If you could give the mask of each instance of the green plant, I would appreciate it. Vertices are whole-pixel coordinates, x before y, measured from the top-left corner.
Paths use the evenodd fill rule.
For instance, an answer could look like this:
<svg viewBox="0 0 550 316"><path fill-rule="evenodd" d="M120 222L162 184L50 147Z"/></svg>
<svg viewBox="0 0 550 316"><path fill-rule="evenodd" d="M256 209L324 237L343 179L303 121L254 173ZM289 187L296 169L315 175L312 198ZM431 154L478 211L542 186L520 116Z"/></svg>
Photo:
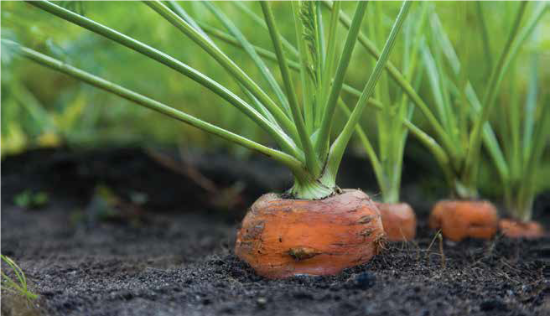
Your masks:
<svg viewBox="0 0 550 316"><path fill-rule="evenodd" d="M431 8L429 16L431 23L433 49L437 51L436 61L427 43L421 48L423 64L429 79L434 100L434 108L430 108L415 90L409 80L390 61L385 65L389 76L403 91L412 103L424 116L432 131L427 133L406 118L402 119L409 132L420 140L430 151L441 166L454 196L467 199L477 197L477 177L481 156L480 148L482 139L501 176L505 179L507 175L502 152L498 146L493 130L489 124L488 119L503 77L511 61L517 54L519 49L533 31L548 7L546 4L538 4L530 20L521 28L521 22L525 12L526 3L522 3L518 11L507 41L499 58L498 64L493 67L489 86L485 91L484 98L481 102L471 84L467 79L467 72L461 65L452 45L442 28L437 14ZM365 34L360 33L358 38L360 43L373 57L378 58L380 54L374 43ZM341 12L339 21L348 28L350 24L350 18ZM378 99L368 103L381 112L385 107ZM350 87L346 91L357 97L360 92ZM329 9L334 5L329 1L323 1ZM451 74L446 74L444 65L451 69Z"/></svg>
<svg viewBox="0 0 550 316"><path fill-rule="evenodd" d="M539 4L525 26L521 27L527 4L520 3L513 25L498 61L492 70L488 86L484 91L484 96L481 102L467 76L467 71L461 65L453 46L442 28L438 15L432 8L429 13L431 28L431 45L423 44L421 50L423 65L429 80L434 105L431 109L414 90L403 75L391 64L387 65L388 73L404 91L417 108L423 113L432 130L429 134L407 120L402 120L411 133L424 143L437 160L443 170L454 196L465 199L478 198L477 183L481 154L480 149L482 140L503 179L508 176L502 153L488 119L503 78L511 62L517 54L521 46L528 38L548 8L545 4ZM375 52L375 46L365 36L361 37L366 48ZM382 109L380 105L375 106ZM450 73L445 72L450 69Z"/></svg>
<svg viewBox="0 0 550 316"><path fill-rule="evenodd" d="M45 106L37 95L36 89L30 88L25 81L24 75L16 70L19 65L11 59L2 61L2 73L6 75L2 79L2 123L9 127L3 128L2 139L2 155L17 153L27 148L40 147L52 147L69 144L88 136L92 126L96 125L97 115L94 110L86 107L85 91L55 94L55 98L50 107ZM4 51L9 52L9 46Z"/></svg>
<svg viewBox="0 0 550 316"><path fill-rule="evenodd" d="M379 122L387 122L387 124L380 124L378 133L379 137L380 151L379 156L371 144L364 129L360 126L355 127L359 138L364 147L371 162L382 192L382 200L398 202L401 176L402 158L405 143L409 130L405 125L410 126L418 134L420 130L413 125L410 121L414 107L410 103L406 94L400 91L399 101L393 106L385 106L380 100L382 96L389 96L388 83L386 82L382 86L384 91L376 90L373 98L368 99L368 103L379 110L377 117ZM418 49L423 35L422 31L426 22L427 13L426 6L422 6L422 10L419 12L418 19L410 20L405 29L406 34L405 38L406 46L411 48L404 49L404 65L407 70L407 80L410 80L418 66ZM214 27L199 22L197 23L210 35L224 42L243 49L242 45L234 36ZM284 40L283 44L291 56L286 60L292 71L300 71L300 64L293 59L299 57L300 53L290 42ZM234 4L242 9L259 27L267 28L262 19L238 1ZM257 54L272 62L277 62L276 54L264 48L255 46L253 48ZM382 21L382 10L377 10L373 17L377 18L369 30L377 30L379 39L383 38L383 27L377 27ZM345 17L341 21L349 21L345 16L332 14L329 28L334 32L341 16ZM341 97L337 102L341 110L349 117L352 113ZM360 98L361 92L355 89L345 82L342 88ZM414 79L416 86L420 81L422 73L418 72ZM363 44L366 37L360 33ZM425 134L420 134L419 137L426 138ZM418 34L414 40L412 34ZM328 36L336 36L332 33ZM383 75L383 81L387 80ZM336 5L341 6L337 1Z"/></svg>
<svg viewBox="0 0 550 316"><path fill-rule="evenodd" d="M26 208L30 209L43 207L47 204L49 200L49 195L45 192L33 192L30 190L26 190L14 196L14 204L22 208Z"/></svg>
<svg viewBox="0 0 550 316"><path fill-rule="evenodd" d="M526 100L522 102L517 84L513 79L509 89L509 100L502 112L498 133L504 152L505 166L509 176L503 178L503 187L504 199L507 209L512 217L517 220L524 221L531 220L534 197L540 189L537 185L536 176L543 164L543 153L550 144L550 94L540 94L538 76L539 58L534 55Z"/></svg>
<svg viewBox="0 0 550 316"><path fill-rule="evenodd" d="M220 49L189 17L185 18L159 1L144 2L198 45L219 64L239 85L251 102L247 102L217 82L182 62L137 40L48 1L31 1L30 4L80 26L140 53L177 71L212 91L246 115L274 139L281 150L273 149L185 113L35 51L7 40L2 41L21 55L43 65L60 71L95 86L240 145L264 154L285 165L292 171L295 179L290 195L297 198L316 199L331 195L337 191L336 176L343 154L364 109L374 92L376 84L389 57L397 36L411 5L409 1L404 2L372 73L361 94L358 101L345 125L334 141L330 140L333 117L353 50L358 38L361 24L368 2L358 2L341 54L336 54L337 41L334 35L338 23L332 22L329 31L329 40L325 43L320 4L315 2L292 2L298 48L300 55L300 77L302 97L299 101L283 48L284 43L276 25L269 4L260 2L264 17L274 48L282 78L285 95L282 94L277 82L271 80L267 69L253 48L231 23L219 13L218 17L232 31L233 35L254 59L277 97L277 102ZM338 3L334 7L334 16L339 16Z"/></svg>
<svg viewBox="0 0 550 316"><path fill-rule="evenodd" d="M10 258L4 255L0 255L2 262L6 264L13 272L17 280L14 280L3 271L1 272L2 276L2 290L12 293L16 294L21 295L30 300L38 299L38 295L32 292L28 289L26 277L24 273L18 265Z"/></svg>
<svg viewBox="0 0 550 316"><path fill-rule="evenodd" d="M375 94L379 109L376 114L376 124L378 139L378 148L374 147L362 126L356 127L358 137L372 165L381 193L382 201L386 203L396 203L400 201L399 196L405 144L409 133L409 129L404 122L410 122L414 111L414 105L410 101L408 96L400 90L391 92L387 76L383 76L381 82L377 87ZM422 73L417 71L419 50L424 37L423 30L426 24L428 11L426 5L422 5L416 16L406 24L404 28L405 47L403 57L403 67L406 79L419 85ZM381 38L382 25L382 14L370 17L376 21L375 26L371 27L371 38ZM348 116L352 113L344 101L340 99L339 104L342 111ZM392 95L396 96L393 100Z"/></svg>
<svg viewBox="0 0 550 316"><path fill-rule="evenodd" d="M181 143L208 151L225 151L242 157L251 152L243 148L183 124L175 122L163 122L164 116L151 116L149 111L140 107L128 106L129 102L118 98L65 75L7 53L10 49L4 49L2 56L2 156L38 147L59 145L76 148L114 144L132 146L144 144L159 146L174 146ZM84 29L71 25L23 2L4 2L2 6L2 38L12 40L50 56L105 78L116 78L117 83L165 102L179 101L174 105L188 113L256 141L265 142L269 137L250 120L243 118L233 106L220 106L216 95L207 93L197 84L190 82L184 90L180 88L181 76L169 68L158 67L157 62L144 60L142 56L110 42ZM145 5L109 3L94 1L82 3L88 17L99 19L106 24L116 25L117 30L138 36L140 40L154 45L180 59L192 58L194 66L216 78L234 92L239 88L224 76L223 69L213 63L188 39L178 37L178 30L159 20L155 12ZM239 65L251 69L250 64L244 54L234 54L234 50L226 49ZM135 69L128 64L139 65L140 72L147 75L146 80L135 80ZM198 15L201 3L186 3ZM69 6L75 1L67 1L67 9L78 10L79 6ZM135 19L140 19L139 27L135 27ZM206 13L209 22L214 20ZM224 9L229 4L220 4ZM251 75L257 76L252 68Z"/></svg>

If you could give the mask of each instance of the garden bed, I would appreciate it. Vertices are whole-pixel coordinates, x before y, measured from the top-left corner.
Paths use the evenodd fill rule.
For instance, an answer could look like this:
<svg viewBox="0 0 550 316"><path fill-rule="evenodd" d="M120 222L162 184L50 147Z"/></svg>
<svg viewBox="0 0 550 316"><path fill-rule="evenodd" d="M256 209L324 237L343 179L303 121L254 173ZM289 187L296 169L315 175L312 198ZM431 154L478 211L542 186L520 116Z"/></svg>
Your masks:
<svg viewBox="0 0 550 316"><path fill-rule="evenodd" d="M271 281L259 277L232 253L235 234L245 207L262 193L283 188L291 183L290 173L258 157L247 163L232 160L223 155L191 155L188 164L220 189L239 187L232 196L238 203L211 203L211 195L186 173L140 149L112 149L74 153L66 150L36 151L8 158L2 163L2 253L13 258L26 273L32 288L40 297L32 314L55 315L469 315L550 315L550 237L534 241L505 239L500 236L491 241L468 240L460 243L439 242L425 226L429 205L418 203L418 188L411 184L417 167L405 164L403 197L415 207L419 216L419 233L414 243L387 244L383 253L365 265L345 271L335 277L300 277L282 281ZM372 174L356 179L361 164L366 171L369 163L347 158L342 169L342 184L373 190ZM28 210L14 204L13 199L25 189L48 192L49 201L44 208ZM119 213L106 215L98 211L98 186L108 187L112 194L125 202ZM2 315L26 308L12 296L3 296ZM542 197L536 203L538 218L550 213L550 201ZM260 180L266 172L278 176L267 183ZM147 198L131 202L136 195Z"/></svg>

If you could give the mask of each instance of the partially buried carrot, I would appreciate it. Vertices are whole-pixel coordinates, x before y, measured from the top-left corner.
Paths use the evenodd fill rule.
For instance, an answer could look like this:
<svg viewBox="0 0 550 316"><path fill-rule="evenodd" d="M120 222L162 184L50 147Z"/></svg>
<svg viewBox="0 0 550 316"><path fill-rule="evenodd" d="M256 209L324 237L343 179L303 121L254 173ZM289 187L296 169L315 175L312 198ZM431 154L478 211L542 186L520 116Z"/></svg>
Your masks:
<svg viewBox="0 0 550 316"><path fill-rule="evenodd" d="M329 275L336 274L345 268L361 264L370 260L379 250L385 236L380 215L376 206L366 194L357 190L346 190L342 193L320 200L306 200L284 199L275 194L266 194L254 203L245 218L237 238L235 252L238 257L245 261L259 274L268 278L285 278L301 274L312 275Z"/></svg>
<svg viewBox="0 0 550 316"><path fill-rule="evenodd" d="M460 241L466 238L472 238L489 239L493 237L497 231L498 221L497 211L493 204L487 201L461 200L445 200L437 203L433 209L429 219L429 227L435 229L441 229L443 236L454 241Z"/></svg>
<svg viewBox="0 0 550 316"><path fill-rule="evenodd" d="M408 241L414 239L416 235L416 228L417 222L415 212L409 204L405 203L376 203L381 215L384 230L389 241Z"/></svg>
<svg viewBox="0 0 550 316"><path fill-rule="evenodd" d="M503 219L499 221L499 228L503 235L510 238L539 238L543 237L545 233L543 227L539 223L531 221L523 222L511 219Z"/></svg>

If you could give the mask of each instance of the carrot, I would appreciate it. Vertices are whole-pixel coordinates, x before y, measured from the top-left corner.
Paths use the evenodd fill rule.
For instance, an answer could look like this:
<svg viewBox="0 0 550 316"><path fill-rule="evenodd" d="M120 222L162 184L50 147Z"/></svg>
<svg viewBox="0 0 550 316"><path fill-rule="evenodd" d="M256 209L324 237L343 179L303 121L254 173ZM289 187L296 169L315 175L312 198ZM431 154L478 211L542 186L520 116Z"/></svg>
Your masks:
<svg viewBox="0 0 550 316"><path fill-rule="evenodd" d="M378 253L385 236L379 211L371 199L364 193L358 190L345 190L344 192L321 200L307 200L285 199L274 193L264 195L254 203L245 218L238 234L235 249L236 255L250 265L258 274L271 279L285 278L301 274L314 275L331 275L339 273L343 269L365 263Z"/></svg>
<svg viewBox="0 0 550 316"><path fill-rule="evenodd" d="M433 209L429 219L429 226L433 229L441 229L443 236L454 241L460 241L469 237L473 238L488 239L492 238L497 231L498 219L497 211L493 204L487 201L459 200L444 200L437 203Z"/></svg>
<svg viewBox="0 0 550 316"><path fill-rule="evenodd" d="M417 222L415 212L409 204L405 203L376 203L381 215L384 230L389 241L408 241L414 239L416 235L416 228Z"/></svg>
<svg viewBox="0 0 550 316"><path fill-rule="evenodd" d="M501 219L499 222L499 228L503 235L509 238L542 238L545 234L543 227L539 223L532 221L523 222L511 219Z"/></svg>

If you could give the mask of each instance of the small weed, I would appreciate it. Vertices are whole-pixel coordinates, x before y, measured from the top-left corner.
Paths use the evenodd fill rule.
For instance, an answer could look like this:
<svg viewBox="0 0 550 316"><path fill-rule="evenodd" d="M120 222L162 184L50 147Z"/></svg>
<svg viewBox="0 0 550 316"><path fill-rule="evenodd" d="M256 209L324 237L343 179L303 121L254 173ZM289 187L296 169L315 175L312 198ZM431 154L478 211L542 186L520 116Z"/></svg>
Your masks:
<svg viewBox="0 0 550 316"><path fill-rule="evenodd" d="M13 272L16 278L16 281L10 277L5 273L3 267L1 273L1 290L11 293L20 295L24 297L29 300L34 300L38 298L38 295L32 292L28 289L26 277L20 267L10 258L4 255L1 255L2 262L6 264Z"/></svg>
<svg viewBox="0 0 550 316"><path fill-rule="evenodd" d="M29 190L25 190L15 196L14 200L14 204L20 208L29 209L38 209L43 207L47 205L49 201L49 197L47 193L42 191L36 192Z"/></svg>

